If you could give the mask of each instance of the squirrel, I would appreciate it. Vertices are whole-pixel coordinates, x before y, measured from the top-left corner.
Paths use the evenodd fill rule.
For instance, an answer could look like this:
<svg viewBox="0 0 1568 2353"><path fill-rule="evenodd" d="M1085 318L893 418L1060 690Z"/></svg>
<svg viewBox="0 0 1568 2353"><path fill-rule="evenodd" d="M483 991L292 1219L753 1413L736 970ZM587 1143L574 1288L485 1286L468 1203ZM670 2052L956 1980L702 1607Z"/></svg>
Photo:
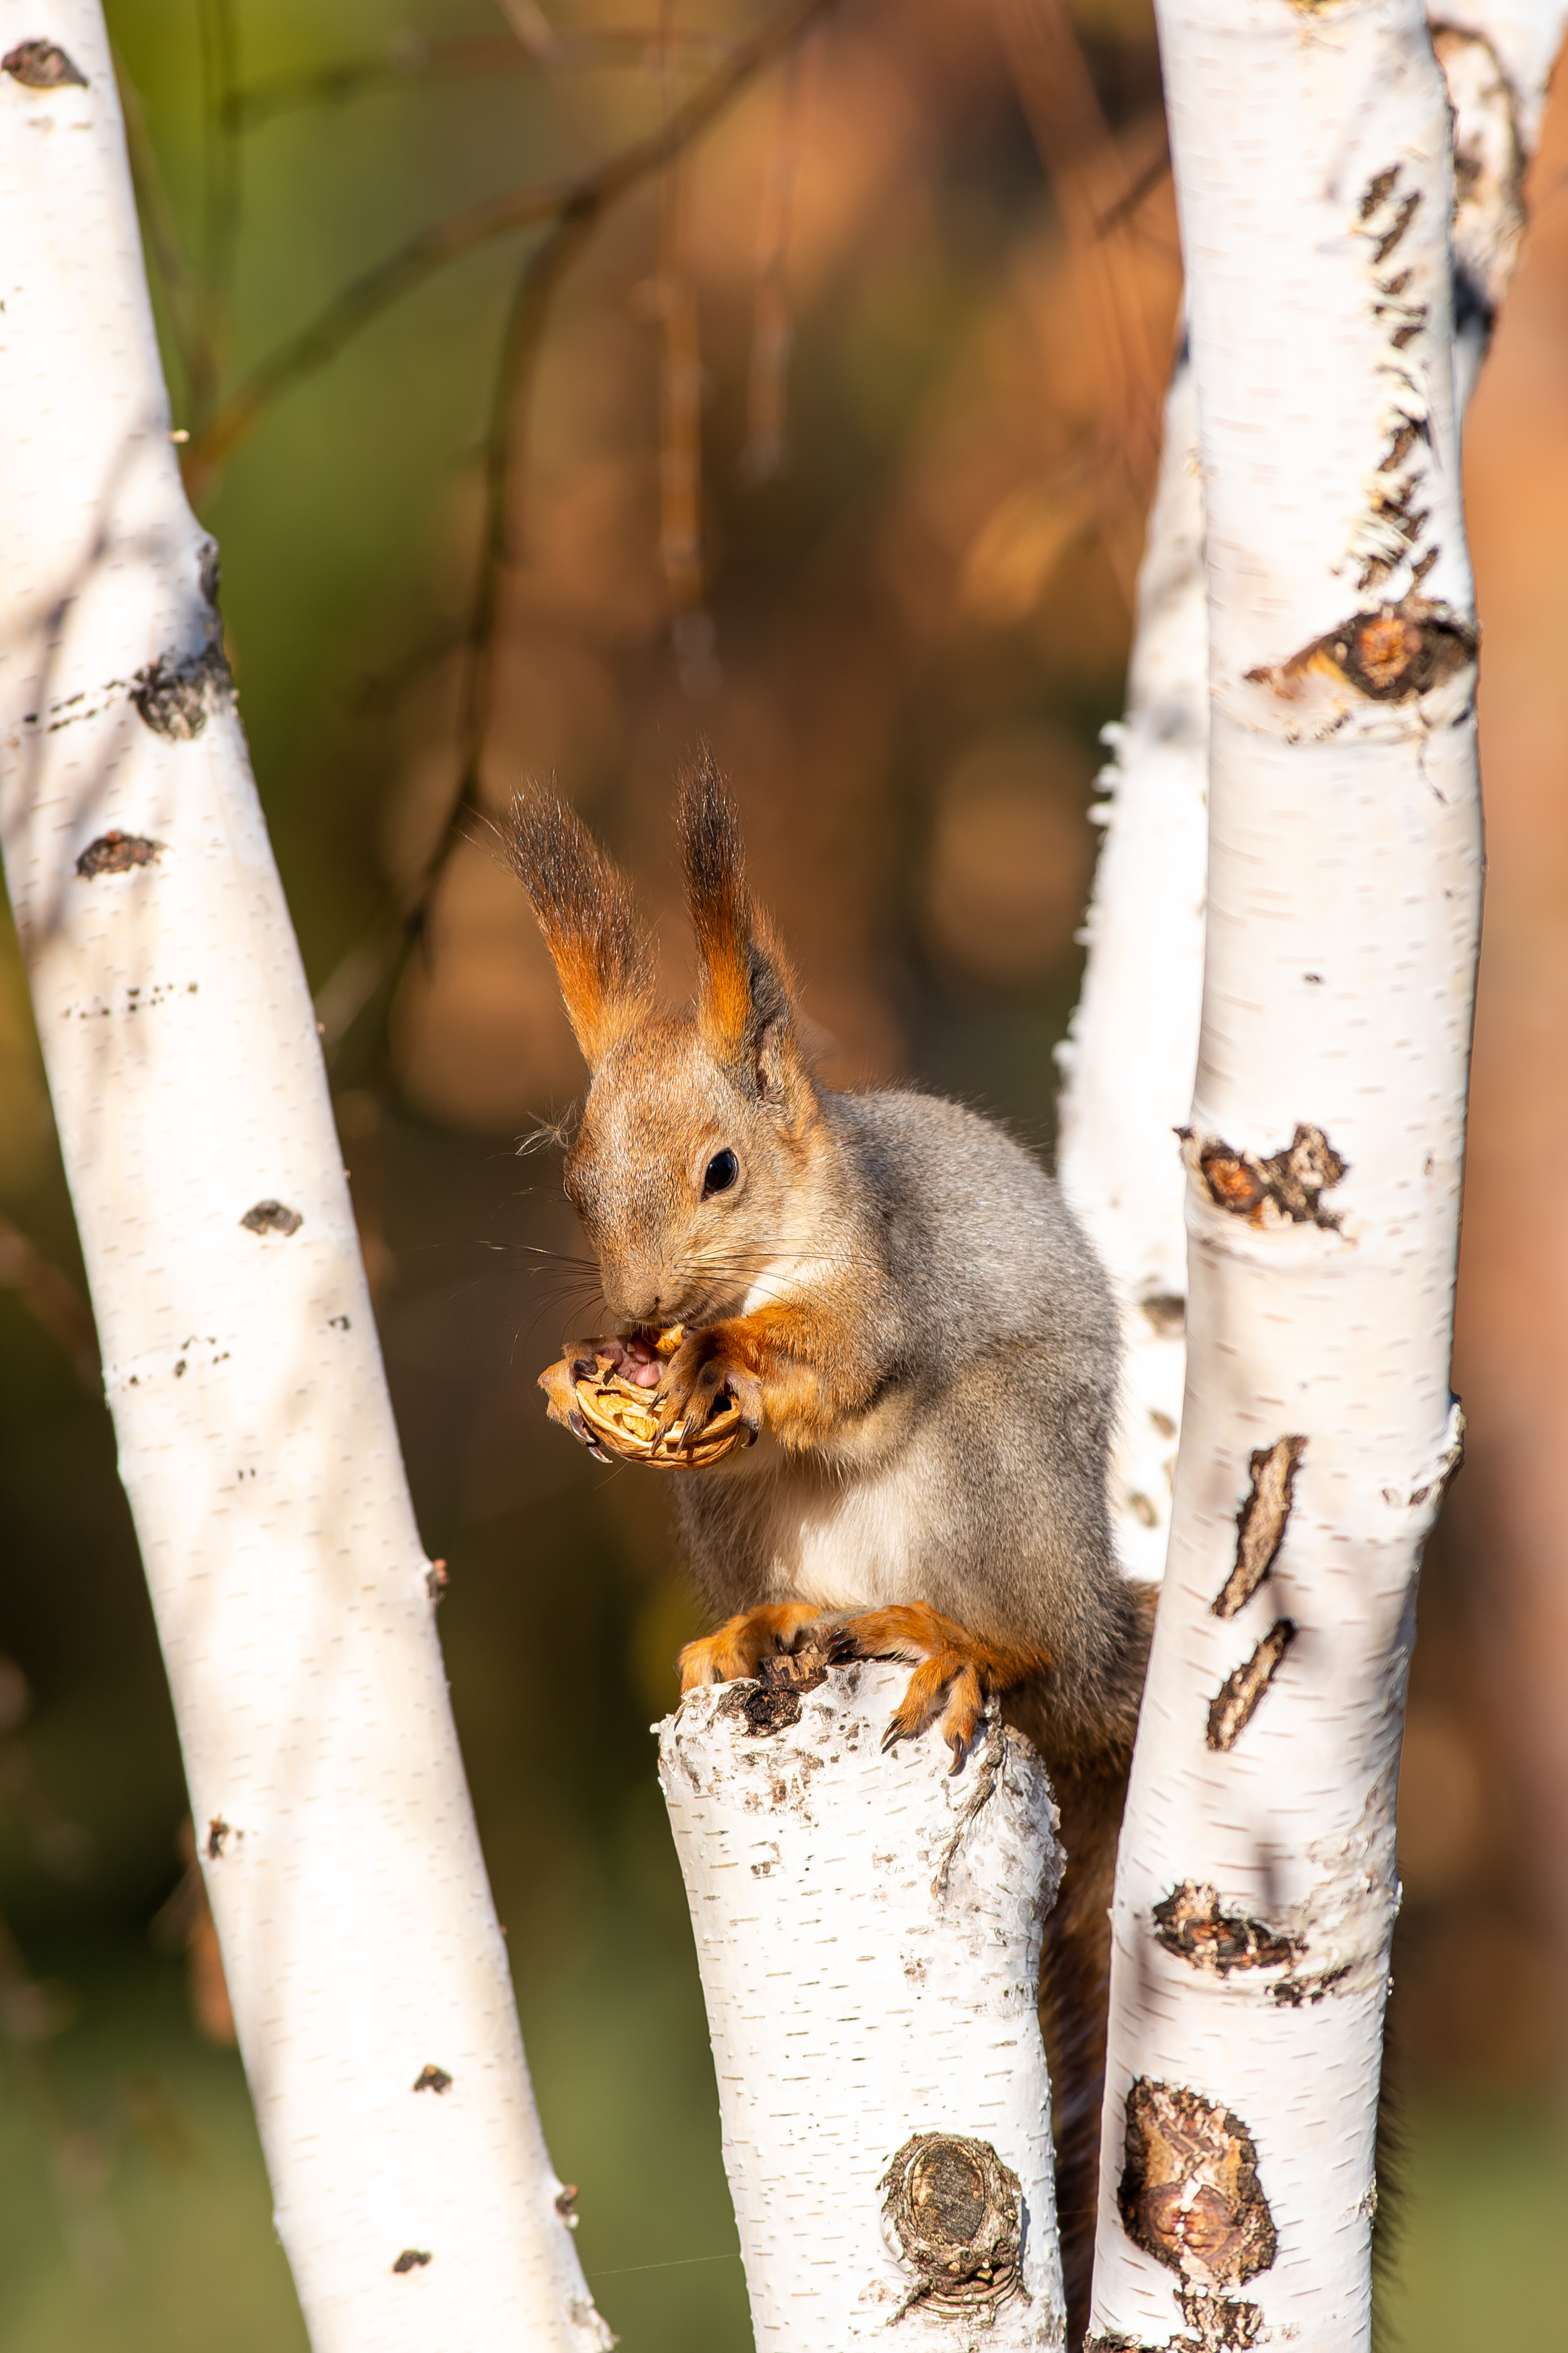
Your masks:
<svg viewBox="0 0 1568 2353"><path fill-rule="evenodd" d="M1041 2016L1052 2075L1059 2221L1072 2345L1086 2329L1095 2218L1113 1864L1152 1622L1150 1592L1125 1578L1113 1555L1106 1471L1118 1378L1117 1320L1106 1278L1051 1176L1001 1128L955 1103L910 1092L824 1092L804 1048L792 965L748 887L737 812L709 754L681 791L677 821L700 971L695 1009L680 1016L656 1009L652 949L626 881L570 808L535 790L513 802L506 845L545 937L592 1083L565 1163L565 1187L595 1251L616 1333L568 1344L567 1369L588 1373L597 1358L650 1392L659 1432L689 1443L721 1395L733 1398L754 1444L675 1486L688 1564L719 1626L680 1652L681 1688L749 1675L826 1620L831 1656L899 1658L915 1669L887 1736L915 1737L937 1723L959 1768L993 1695L1042 1753L1059 1807L1066 1870L1042 1951ZM668 1361L653 1340L672 1324L685 1335Z"/></svg>

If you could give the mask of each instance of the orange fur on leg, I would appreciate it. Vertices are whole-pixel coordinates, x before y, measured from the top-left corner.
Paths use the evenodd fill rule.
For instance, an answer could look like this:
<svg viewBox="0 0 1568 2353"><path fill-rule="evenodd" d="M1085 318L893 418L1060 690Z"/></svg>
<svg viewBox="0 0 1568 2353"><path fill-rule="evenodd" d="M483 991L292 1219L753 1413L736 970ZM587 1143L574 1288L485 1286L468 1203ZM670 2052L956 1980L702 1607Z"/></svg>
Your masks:
<svg viewBox="0 0 1568 2353"><path fill-rule="evenodd" d="M787 1651L798 1628L818 1617L817 1606L801 1601L776 1605L763 1605L731 1618L712 1635L687 1644L679 1655L682 1694L699 1685L752 1677L762 1658Z"/></svg>

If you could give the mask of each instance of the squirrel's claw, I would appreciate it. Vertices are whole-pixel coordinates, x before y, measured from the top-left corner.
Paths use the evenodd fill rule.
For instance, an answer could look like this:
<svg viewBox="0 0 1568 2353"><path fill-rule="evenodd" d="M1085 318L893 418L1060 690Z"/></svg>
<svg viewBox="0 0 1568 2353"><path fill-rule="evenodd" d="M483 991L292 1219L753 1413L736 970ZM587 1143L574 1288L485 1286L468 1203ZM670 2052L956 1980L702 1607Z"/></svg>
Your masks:
<svg viewBox="0 0 1568 2353"><path fill-rule="evenodd" d="M1050 1664L1043 1652L1007 1649L986 1642L923 1603L868 1611L843 1620L836 1630L836 1648L844 1656L896 1658L910 1662L915 1668L900 1705L889 1719L882 1742L884 1752L903 1739L920 1736L940 1715L940 1731L952 1752L952 1772L960 1771L983 1724L987 1698L1032 1680Z"/></svg>
<svg viewBox="0 0 1568 2353"><path fill-rule="evenodd" d="M604 1451L577 1411L574 1409L567 1416L567 1426L595 1460L606 1464L612 1460Z"/></svg>
<svg viewBox="0 0 1568 2353"><path fill-rule="evenodd" d="M816 1605L802 1602L762 1606L730 1619L712 1635L685 1645L679 1656L682 1694L701 1684L752 1678L763 1658L789 1651L800 1628L817 1618Z"/></svg>
<svg viewBox="0 0 1568 2353"><path fill-rule="evenodd" d="M723 1349L722 1335L697 1331L684 1341L663 1376L657 1421L657 1434L679 1448L689 1448L697 1439L720 1397L727 1390L734 1399L752 1443L763 1426L762 1382L753 1372L731 1360Z"/></svg>

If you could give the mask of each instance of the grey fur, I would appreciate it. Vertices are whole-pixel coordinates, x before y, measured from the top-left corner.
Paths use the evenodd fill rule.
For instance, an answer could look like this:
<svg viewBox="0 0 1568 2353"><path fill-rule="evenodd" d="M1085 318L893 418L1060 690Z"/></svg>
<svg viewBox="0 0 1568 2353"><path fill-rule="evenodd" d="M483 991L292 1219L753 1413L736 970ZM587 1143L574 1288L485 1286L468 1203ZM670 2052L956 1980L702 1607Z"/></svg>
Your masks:
<svg viewBox="0 0 1568 2353"><path fill-rule="evenodd" d="M1119 1354L1116 1318L1106 1281L1057 1186L1026 1150L994 1124L953 1103L910 1092L824 1096L821 1106L839 1159L837 1255L853 1261L863 1303L861 1337L876 1366L876 1398L840 1441L795 1452L769 1444L678 1484L680 1520L692 1568L716 1617L803 1594L840 1610L923 1600L983 1637L1040 1645L1051 1654L1051 1728L1068 1748L1091 1744L1137 1700L1126 1688L1135 1641L1132 1599L1114 1560L1105 1485ZM825 1590L805 1559L835 1562L842 1590Z"/></svg>

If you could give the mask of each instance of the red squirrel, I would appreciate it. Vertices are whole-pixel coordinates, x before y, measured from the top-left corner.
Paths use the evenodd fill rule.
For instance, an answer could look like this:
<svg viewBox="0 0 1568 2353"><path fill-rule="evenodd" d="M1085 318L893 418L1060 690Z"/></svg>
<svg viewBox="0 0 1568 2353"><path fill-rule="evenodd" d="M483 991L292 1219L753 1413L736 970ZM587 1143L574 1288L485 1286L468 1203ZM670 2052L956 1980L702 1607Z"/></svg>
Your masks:
<svg viewBox="0 0 1568 2353"><path fill-rule="evenodd" d="M694 1435L721 1395L734 1398L755 1444L675 1483L685 1553L718 1627L680 1653L681 1688L747 1675L826 1620L832 1655L907 1659L914 1670L888 1736L912 1738L937 1724L959 1769L992 1694L1044 1755L1059 1806L1067 1872L1045 1931L1040 2005L1053 2078L1059 2215L1073 2344L1085 2330L1092 2251L1114 1854L1152 1626L1149 1593L1126 1580L1114 1558L1105 1482L1118 1370L1117 1323L1106 1279L1052 1178L1003 1130L957 1103L910 1092L824 1092L803 1047L794 973L771 923L748 890L738 818L711 760L705 757L680 797L678 828L700 970L695 1008L676 1015L656 1008L652 950L626 882L570 809L537 792L513 804L507 845L546 939L592 1084L565 1164L565 1187L599 1261L604 1297L620 1329L567 1345L567 1365L589 1372L596 1357L651 1391L660 1433ZM686 1335L668 1362L652 1341L673 1324Z"/></svg>

